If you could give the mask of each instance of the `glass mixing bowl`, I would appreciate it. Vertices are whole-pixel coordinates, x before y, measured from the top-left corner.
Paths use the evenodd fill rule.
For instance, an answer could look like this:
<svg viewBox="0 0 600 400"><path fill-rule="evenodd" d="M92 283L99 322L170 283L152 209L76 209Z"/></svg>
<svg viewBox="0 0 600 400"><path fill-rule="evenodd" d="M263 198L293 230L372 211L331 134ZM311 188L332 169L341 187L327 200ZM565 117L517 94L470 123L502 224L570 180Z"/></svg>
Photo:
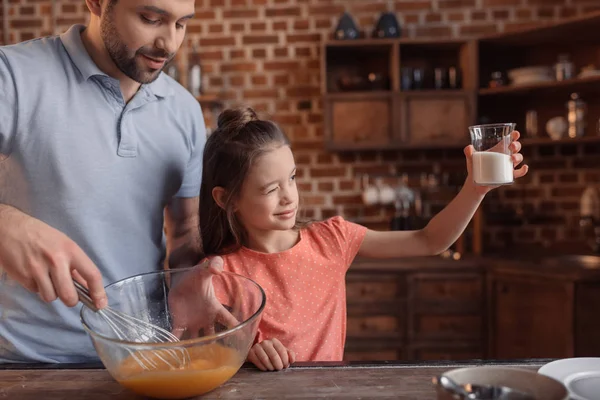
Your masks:
<svg viewBox="0 0 600 400"><path fill-rule="evenodd" d="M110 310L127 314L127 318L123 319L104 310L100 313L83 306L81 310L81 322L91 338L99 357L112 377L125 387L141 395L155 398L174 399L197 396L215 389L235 375L244 362L253 343L266 301L265 293L257 283L243 276L227 272L211 274L198 267L167 270L133 276L114 283L106 287ZM147 324L157 326L182 339L176 342L164 342L164 333L143 326Z"/></svg>

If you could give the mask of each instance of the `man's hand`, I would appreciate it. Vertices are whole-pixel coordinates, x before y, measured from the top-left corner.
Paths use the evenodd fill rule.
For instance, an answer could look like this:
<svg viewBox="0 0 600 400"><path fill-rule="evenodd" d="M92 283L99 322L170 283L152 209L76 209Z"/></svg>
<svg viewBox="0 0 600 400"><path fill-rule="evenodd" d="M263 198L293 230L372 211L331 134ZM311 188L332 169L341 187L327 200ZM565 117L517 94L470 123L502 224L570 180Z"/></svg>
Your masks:
<svg viewBox="0 0 600 400"><path fill-rule="evenodd" d="M285 369L295 362L295 354L292 350L287 349L278 339L274 338L272 339L263 341L254 345L249 352L247 359L251 362L258 368L263 371L272 371Z"/></svg>
<svg viewBox="0 0 600 400"><path fill-rule="evenodd" d="M215 257L186 271L177 272L173 275L174 279L171 283L171 289L169 294L168 303L173 320L172 327L173 334L180 339L186 339L198 337L201 332L205 335L215 334L215 322L230 328L236 326L240 323L219 301L216 295L212 280L214 276L220 274L223 270L223 261L221 257Z"/></svg>
<svg viewBox="0 0 600 400"><path fill-rule="evenodd" d="M104 308L107 304L107 300L100 271L77 244L64 234L41 221L31 217L10 206L0 205L0 260L0 264L10 278L16 281L30 291L39 294L44 301L51 302L59 298L66 305L73 308L78 302L78 296L73 283L73 277L82 284L88 287L91 296L97 308Z"/></svg>

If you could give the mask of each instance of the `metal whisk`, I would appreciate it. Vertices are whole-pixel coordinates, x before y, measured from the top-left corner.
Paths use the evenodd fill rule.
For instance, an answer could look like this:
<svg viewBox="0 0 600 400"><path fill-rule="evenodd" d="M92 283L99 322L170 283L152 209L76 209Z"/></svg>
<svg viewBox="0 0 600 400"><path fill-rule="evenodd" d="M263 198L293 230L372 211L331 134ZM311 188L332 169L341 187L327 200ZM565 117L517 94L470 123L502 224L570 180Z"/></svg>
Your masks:
<svg viewBox="0 0 600 400"><path fill-rule="evenodd" d="M120 340L142 343L168 343L179 342L179 339L169 331L157 326L114 309L108 306L100 310L96 308L87 288L75 280L73 280L76 289L78 293L79 299L83 304L100 315L106 322ZM185 367L191 361L188 351L184 348L178 348L176 349L164 349L152 351L134 351L127 349L134 360L145 370L157 369L159 366L159 361L165 363L169 368L173 369Z"/></svg>

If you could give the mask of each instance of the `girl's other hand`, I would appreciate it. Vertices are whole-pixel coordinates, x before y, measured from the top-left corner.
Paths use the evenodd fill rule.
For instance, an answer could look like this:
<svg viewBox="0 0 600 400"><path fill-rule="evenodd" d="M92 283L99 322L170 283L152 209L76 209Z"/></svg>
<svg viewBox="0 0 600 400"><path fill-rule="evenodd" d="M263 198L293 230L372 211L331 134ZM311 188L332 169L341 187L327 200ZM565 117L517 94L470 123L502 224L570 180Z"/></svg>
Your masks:
<svg viewBox="0 0 600 400"><path fill-rule="evenodd" d="M293 363L295 362L295 354L292 350L287 349L278 339L274 338L272 339L268 339L254 345L251 349L248 355L248 361L252 362L256 367L263 371L278 371L289 367Z"/></svg>

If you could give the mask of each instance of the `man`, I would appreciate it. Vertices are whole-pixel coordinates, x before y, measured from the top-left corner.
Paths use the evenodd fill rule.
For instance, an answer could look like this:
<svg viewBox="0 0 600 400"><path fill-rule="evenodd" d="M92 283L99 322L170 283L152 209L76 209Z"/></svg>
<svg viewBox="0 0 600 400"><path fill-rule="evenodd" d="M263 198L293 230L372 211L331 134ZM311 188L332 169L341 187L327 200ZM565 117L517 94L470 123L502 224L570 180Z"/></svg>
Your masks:
<svg viewBox="0 0 600 400"><path fill-rule="evenodd" d="M84 362L97 360L97 355L79 320L73 278L87 285L97 306L105 307L107 300L102 286L131 275L158 270L165 259L164 221L166 225L171 267L191 265L197 260L199 249L197 212L205 129L199 104L185 89L161 72L166 63L173 57L183 41L187 23L194 15L194 0L86 0L91 17L88 27L75 25L64 34L0 48L0 267L3 271L0 281L0 362Z"/></svg>

